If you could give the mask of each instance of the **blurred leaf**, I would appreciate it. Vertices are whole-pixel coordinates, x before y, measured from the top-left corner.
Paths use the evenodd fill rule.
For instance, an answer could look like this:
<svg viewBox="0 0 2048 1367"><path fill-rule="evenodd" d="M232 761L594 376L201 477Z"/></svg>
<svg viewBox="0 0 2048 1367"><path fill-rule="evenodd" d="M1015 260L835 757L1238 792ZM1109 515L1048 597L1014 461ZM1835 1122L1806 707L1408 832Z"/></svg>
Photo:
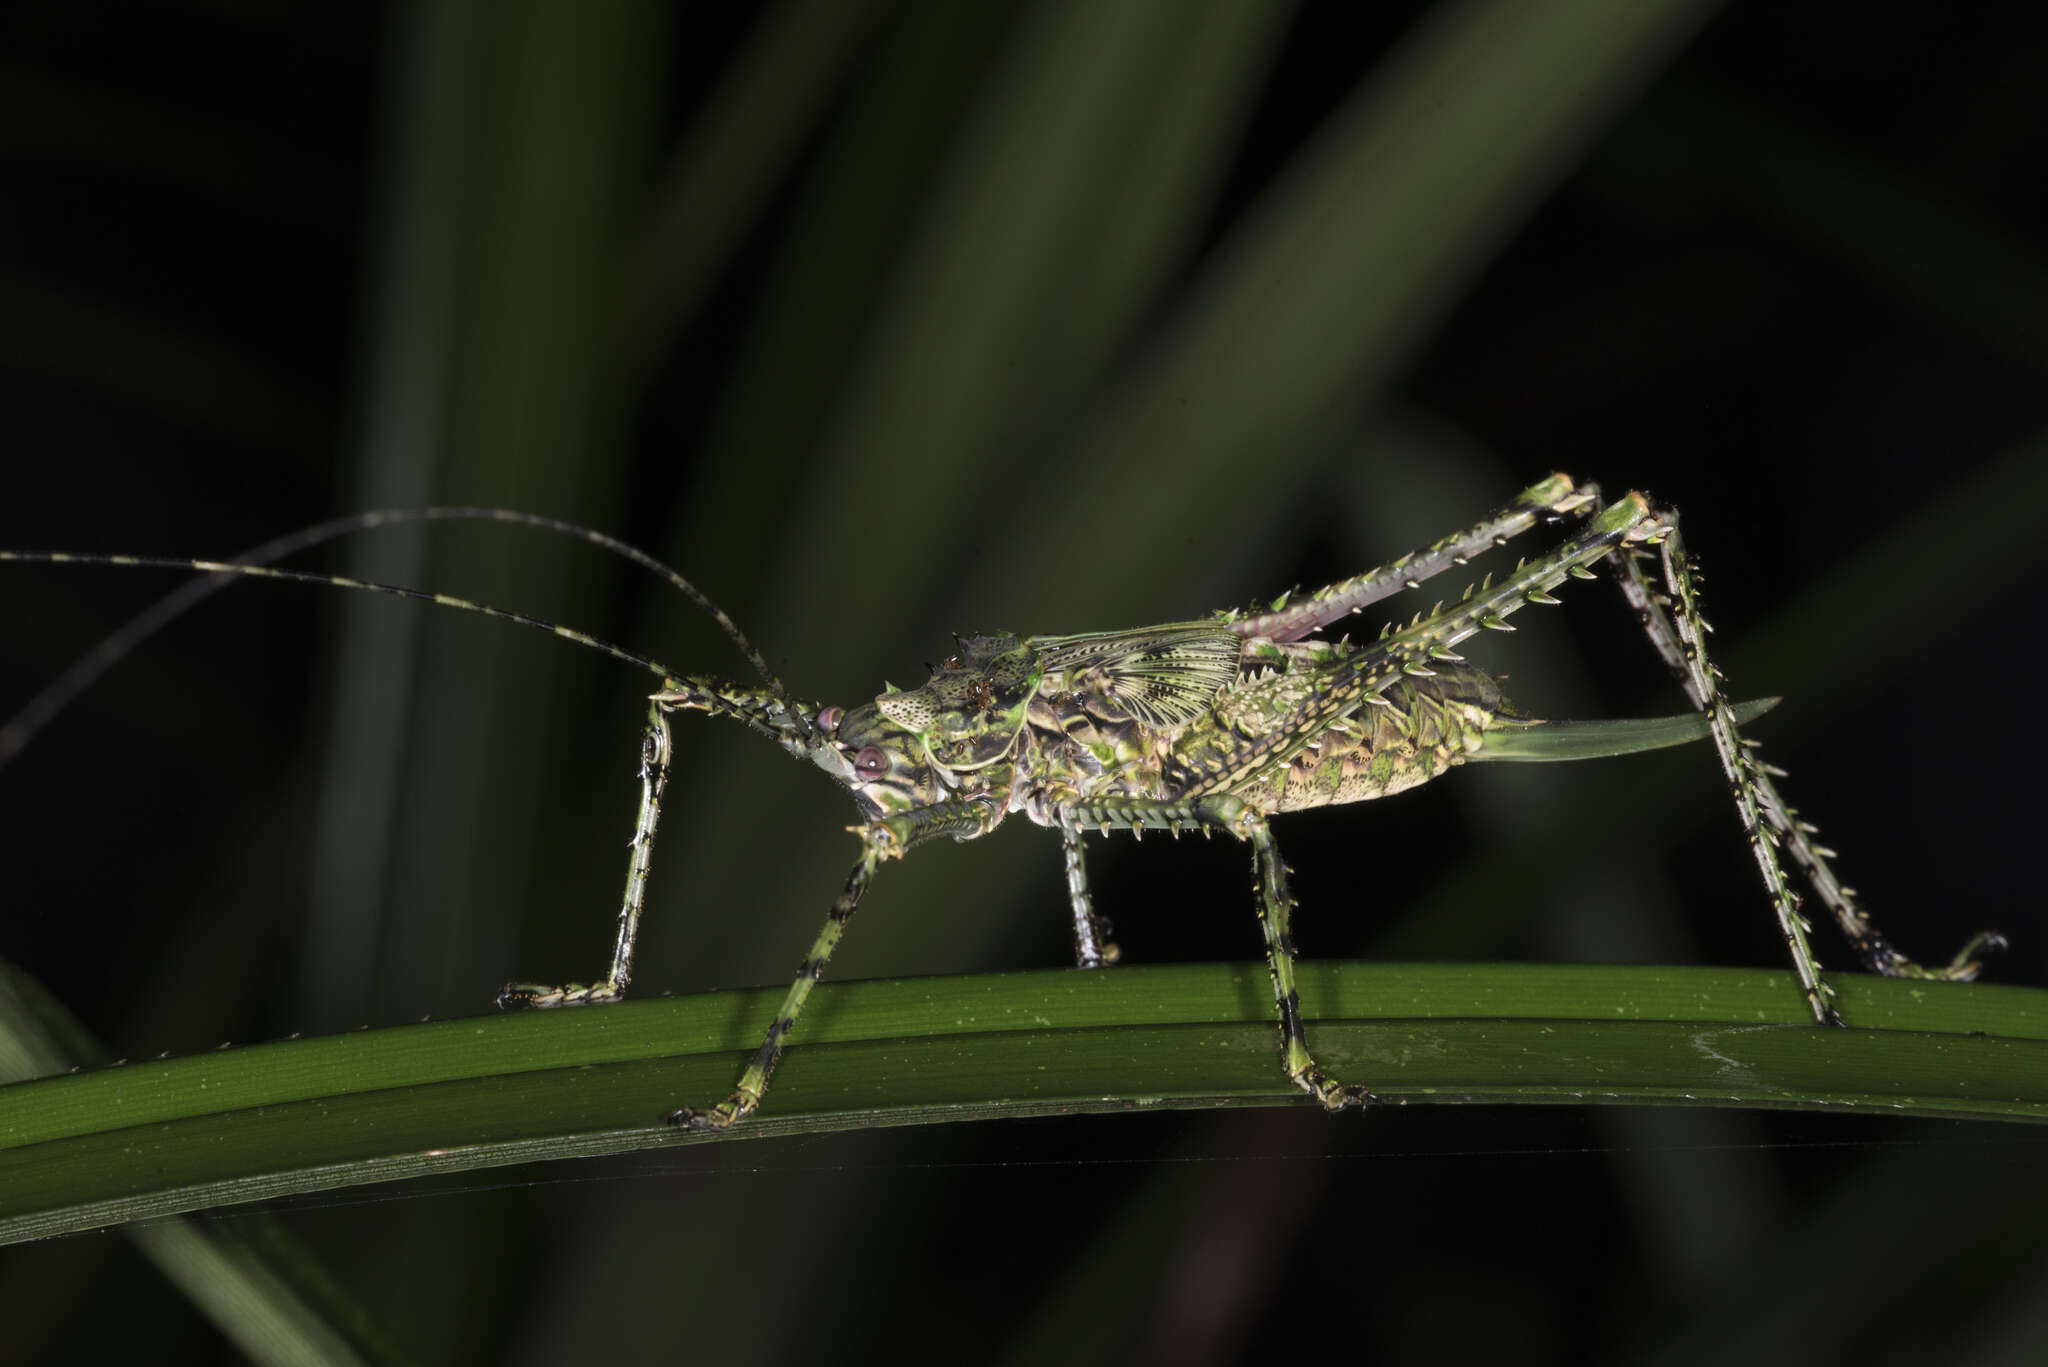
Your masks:
<svg viewBox="0 0 2048 1367"><path fill-rule="evenodd" d="M1093 498L1073 499L1066 478L1036 483L1025 525L1058 528L1064 547L1132 549L1126 527L1134 505L1155 525L1207 532L1143 543L1148 583L1184 580L1218 534L1276 507L1297 474L1313 468L1497 249L1579 157L1621 103L1653 75L1714 6L1704 0L1466 0L1434 7L1262 193L1188 289L1169 325L1058 464L1086 476ZM999 592L985 608L1002 620L1048 558L1042 540L1018 539L988 571ZM1132 595L1112 558L1101 603L1108 626L1125 613L1157 612L1157 603Z"/></svg>
<svg viewBox="0 0 2048 1367"><path fill-rule="evenodd" d="M712 90L654 186L622 271L618 307L620 364L630 377L643 377L661 357L674 332L693 315L704 294L785 171L885 7L881 0L787 0L767 8L749 39Z"/></svg>

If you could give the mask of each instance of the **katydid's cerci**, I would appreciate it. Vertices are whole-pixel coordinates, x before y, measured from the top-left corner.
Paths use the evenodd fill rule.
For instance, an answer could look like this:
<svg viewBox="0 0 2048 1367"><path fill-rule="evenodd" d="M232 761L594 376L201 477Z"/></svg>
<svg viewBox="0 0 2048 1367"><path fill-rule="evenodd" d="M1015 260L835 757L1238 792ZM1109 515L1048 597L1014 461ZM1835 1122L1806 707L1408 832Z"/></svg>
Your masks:
<svg viewBox="0 0 2048 1367"><path fill-rule="evenodd" d="M1869 970L1890 976L1969 981L2001 937L1979 932L1943 967L1922 966L1890 946L1834 871L1813 827L1797 818L1739 728L1772 703L1731 704L1705 648L1707 630L1674 514L1634 491L1605 503L1596 487L1554 473L1475 525L1344 582L1257 608L1132 629L1074 635L966 635L923 685L845 707L798 700L733 621L686 578L626 544L565 522L495 509L431 508L364 514L317 525L227 561L0 550L0 561L153 567L206 573L113 637L0 734L0 759L132 642L235 576L317 583L417 598L549 631L656 674L641 743L639 803L609 971L596 983L508 983L497 999L505 1009L607 1004L626 996L674 746L671 715L692 710L733 719L828 773L856 802L859 854L756 1053L726 1100L673 1110L670 1123L723 1130L759 1107L784 1046L879 866L939 837L971 841L1017 812L1060 836L1077 966L1099 970L1119 958L1090 896L1083 853L1087 834L1219 831L1249 846L1286 1076L1331 1111L1370 1101L1369 1079L1337 1080L1317 1066L1305 1038L1294 980L1293 897L1270 819L1285 812L1393 795L1470 761L1590 759L1711 738L1809 1010L1820 1024L1842 1026L1785 863L1787 856ZM406 521L490 519L579 537L656 572L707 612L748 659L760 683L741 685L677 671L576 630L437 593L277 568L267 563L341 533ZM1696 711L1688 716L1570 724L1520 718L1502 696L1498 682L1453 649L1529 605L1550 605L1566 579L1593 579L1605 568ZM1544 522L1569 525L1567 539L1360 643L1324 633L1343 619L1502 545Z"/></svg>

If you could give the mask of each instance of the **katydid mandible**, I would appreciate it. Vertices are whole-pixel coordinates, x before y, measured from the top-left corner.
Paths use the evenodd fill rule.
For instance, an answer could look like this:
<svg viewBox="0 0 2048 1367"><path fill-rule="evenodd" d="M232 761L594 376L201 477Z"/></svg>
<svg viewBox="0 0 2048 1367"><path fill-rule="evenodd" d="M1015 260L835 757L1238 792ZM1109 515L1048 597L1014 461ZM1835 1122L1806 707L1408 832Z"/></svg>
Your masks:
<svg viewBox="0 0 2048 1367"><path fill-rule="evenodd" d="M0 761L127 646L233 576L294 580L396 593L544 629L658 674L641 742L640 800L608 974L593 984L508 983L497 1002L506 1009L614 1003L626 996L673 749L669 717L690 710L737 720L846 787L859 810L859 854L755 1055L725 1101L671 1112L673 1125L725 1129L758 1109L788 1038L878 868L933 839L974 840L1016 813L1059 833L1078 967L1102 969L1119 958L1089 893L1082 842L1088 833L1218 831L1249 845L1286 1075L1330 1111L1370 1102L1367 1087L1326 1075L1308 1050L1294 980L1293 897L1270 819L1285 812L1393 795L1470 761L1587 759L1711 738L1809 1010L1821 1025L1842 1026L1785 866L1787 855L1868 969L1884 975L1966 982L2002 937L1979 932L1944 967L1921 966L1889 945L1836 874L1811 825L1799 820L1738 728L1772 703L1730 704L1704 646L1707 630L1674 514L1634 491L1606 504L1595 487L1554 473L1478 524L1352 579L1260 608L1141 628L1060 636L964 635L926 683L847 708L803 702L790 693L731 619L688 580L626 544L565 522L486 508L432 508L368 514L317 525L227 562L0 551L0 561L187 568L210 574L133 622L0 733ZM711 615L748 658L760 687L683 673L571 629L444 595L270 567L269 561L345 532L402 522L478 517L577 536L659 573ZM1645 721L1562 723L1519 718L1493 678L1453 650L1483 630L1513 631L1509 616L1604 566L1696 712ZM1361 644L1322 633L1344 619L1550 521L1572 524L1565 541Z"/></svg>

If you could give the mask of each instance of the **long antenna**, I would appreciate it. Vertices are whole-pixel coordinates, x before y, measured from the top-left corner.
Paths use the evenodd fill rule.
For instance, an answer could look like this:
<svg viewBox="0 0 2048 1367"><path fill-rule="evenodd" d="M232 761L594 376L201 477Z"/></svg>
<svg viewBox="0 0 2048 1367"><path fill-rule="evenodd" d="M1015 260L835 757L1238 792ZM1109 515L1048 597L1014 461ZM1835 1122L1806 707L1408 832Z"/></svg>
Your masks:
<svg viewBox="0 0 2048 1367"><path fill-rule="evenodd" d="M162 597L115 630L58 675L0 729L0 767L4 765L68 705L139 644L238 578L265 578L369 590L459 608L549 632L668 678L675 673L654 661L587 634L540 619L444 595L345 577L265 568L272 562L349 533L411 523L453 520L483 520L570 536L618 555L661 577L707 613L733 642L769 687L787 701L791 696L758 649L723 609L679 572L636 547L594 529L553 518L501 508L460 505L371 511L321 522L255 546L227 562L117 555L0 551L0 562L89 564L186 570L205 574Z"/></svg>

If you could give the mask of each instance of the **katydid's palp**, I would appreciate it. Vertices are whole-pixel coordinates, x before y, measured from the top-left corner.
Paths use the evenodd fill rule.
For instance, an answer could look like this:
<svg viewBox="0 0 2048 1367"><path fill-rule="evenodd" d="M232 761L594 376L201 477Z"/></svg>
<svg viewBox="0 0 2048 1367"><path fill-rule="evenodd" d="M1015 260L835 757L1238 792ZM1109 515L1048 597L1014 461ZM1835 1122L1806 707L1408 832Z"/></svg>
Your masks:
<svg viewBox="0 0 2048 1367"><path fill-rule="evenodd" d="M0 734L0 763L126 648L216 588L241 577L327 584L415 598L548 631L657 675L641 740L640 796L608 973L593 983L508 983L497 999L504 1009L605 1004L627 995L674 747L670 716L690 710L733 719L828 773L855 800L860 851L761 1044L725 1101L673 1111L673 1124L725 1129L760 1106L785 1044L879 867L934 839L974 840L1016 813L1060 835L1077 966L1100 969L1119 958L1088 887L1083 839L1090 833L1221 832L1248 845L1285 1070L1294 1083L1332 1111L1371 1099L1366 1084L1329 1077L1310 1054L1295 986L1294 897L1270 819L1288 812L1394 795L1467 762L1588 759L1711 738L1809 1010L1821 1025L1844 1025L1814 952L1786 856L1869 970L1892 976L1968 981L2001 937L1979 932L1943 967L1922 966L1893 948L1831 868L1832 855L1777 791L1779 771L1759 759L1739 728L1775 702L1731 704L1706 649L1707 628L1674 514L1633 491L1608 504L1594 487L1554 473L1475 525L1344 582L1252 609L1145 627L1070 635L964 635L924 684L847 707L806 702L791 694L733 620L684 576L611 537L549 518L476 507L370 513L319 524L226 561L6 551L0 561L182 569L208 575L163 600L58 679ZM656 572L714 618L760 678L750 686L684 673L579 631L442 594L279 568L269 562L342 533L407 522L484 519L578 537ZM1554 723L1517 716L1495 679L1453 649L1481 632L1515 630L1508 618L1526 606L1559 603L1554 590L1605 568L1696 711L1689 715L1634 721ZM1488 552L1544 523L1569 524L1565 540L1362 642L1325 634L1344 619Z"/></svg>

